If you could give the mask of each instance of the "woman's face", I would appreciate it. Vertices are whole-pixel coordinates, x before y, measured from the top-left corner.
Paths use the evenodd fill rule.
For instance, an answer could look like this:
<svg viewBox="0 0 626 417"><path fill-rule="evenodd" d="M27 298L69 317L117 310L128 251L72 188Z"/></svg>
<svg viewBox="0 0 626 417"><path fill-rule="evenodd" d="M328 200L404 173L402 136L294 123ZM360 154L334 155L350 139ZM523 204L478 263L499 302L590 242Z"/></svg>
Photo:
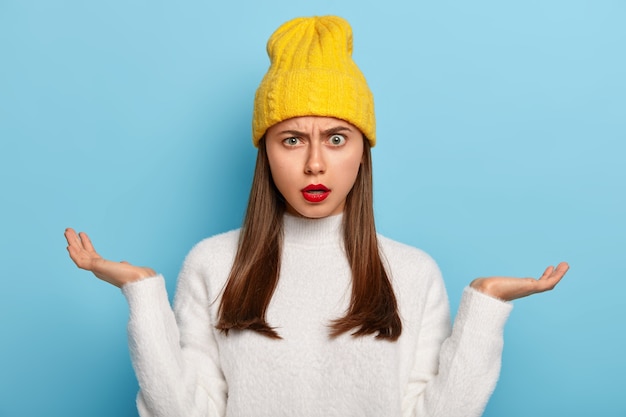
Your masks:
<svg viewBox="0 0 626 417"><path fill-rule="evenodd" d="M307 116L288 119L269 128L265 136L266 147L271 173L275 184L287 203L287 212L310 218L320 218L341 213L344 209L346 198L353 186L363 159L363 135L356 127L345 121L330 117Z"/></svg>

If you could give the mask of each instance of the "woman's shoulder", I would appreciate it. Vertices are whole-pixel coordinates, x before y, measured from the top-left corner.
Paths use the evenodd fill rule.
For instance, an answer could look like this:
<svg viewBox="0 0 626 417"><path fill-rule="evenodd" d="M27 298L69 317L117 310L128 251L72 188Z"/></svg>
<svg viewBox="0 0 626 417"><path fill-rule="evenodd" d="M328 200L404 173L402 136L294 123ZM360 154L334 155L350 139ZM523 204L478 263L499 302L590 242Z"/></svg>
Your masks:
<svg viewBox="0 0 626 417"><path fill-rule="evenodd" d="M240 229L235 229L206 238L195 244L188 254L185 261L186 264L204 264L226 259L232 259L237 249Z"/></svg>
<svg viewBox="0 0 626 417"><path fill-rule="evenodd" d="M422 264L431 264L437 266L434 260L428 253L421 249L386 237L381 235L378 235L379 246L386 257L391 257L405 260L408 262L416 262Z"/></svg>
<svg viewBox="0 0 626 417"><path fill-rule="evenodd" d="M197 243L186 256L179 275L175 299L175 305L185 305L189 299L195 299L214 300L227 279L237 248L239 230L234 230L206 238Z"/></svg>
<svg viewBox="0 0 626 417"><path fill-rule="evenodd" d="M416 247L379 235L378 240L382 257L394 278L401 281L419 282L423 285L435 281L441 280L441 274L438 266L435 260L425 251Z"/></svg>
<svg viewBox="0 0 626 417"><path fill-rule="evenodd" d="M203 239L196 244L192 250L200 250L204 248L222 247L225 245L233 244L236 245L239 237L240 229L232 230L217 234Z"/></svg>

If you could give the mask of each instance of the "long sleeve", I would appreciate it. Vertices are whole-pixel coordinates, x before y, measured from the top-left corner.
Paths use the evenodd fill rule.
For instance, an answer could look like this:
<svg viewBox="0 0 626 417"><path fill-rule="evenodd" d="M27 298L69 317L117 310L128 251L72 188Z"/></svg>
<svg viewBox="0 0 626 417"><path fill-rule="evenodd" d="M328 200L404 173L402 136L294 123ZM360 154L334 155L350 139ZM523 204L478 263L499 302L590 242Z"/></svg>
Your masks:
<svg viewBox="0 0 626 417"><path fill-rule="evenodd" d="M163 278L160 276L125 285L122 290L128 301L130 309L128 329L130 353L140 387L137 404L141 417L166 417L225 416L226 384L218 364L217 344L209 320L209 302L206 289L192 266L186 264L181 273L176 294L175 315L170 307Z"/></svg>
<svg viewBox="0 0 626 417"><path fill-rule="evenodd" d="M512 308L512 304L492 298L468 287L464 291L454 325L450 334L449 314L447 297L442 281L437 278L431 287L427 298L424 317L417 344L415 363L409 377L408 390L403 401L403 415L418 417L477 417L481 415L495 387L500 371L504 325Z"/></svg>
<svg viewBox="0 0 626 417"><path fill-rule="evenodd" d="M163 278L159 276L125 285L122 290L130 305L129 342L131 356L140 387L137 403L141 417L258 416L399 417L476 417L481 414L498 378L501 356L503 327L512 306L469 289L465 290L455 323L451 327L448 301L441 274L435 262L421 250L380 238L384 257L397 298L404 331L396 342L380 340L373 336L353 337L348 333L329 339L328 322L343 314L348 306L351 270L342 250L341 216L318 220L285 217L280 279L267 312L267 321L277 328L282 339L270 339L251 331L232 332L225 336L215 329L221 292L227 281L237 247L238 231L230 232L201 241L188 255L179 277L173 310L169 303Z"/></svg>

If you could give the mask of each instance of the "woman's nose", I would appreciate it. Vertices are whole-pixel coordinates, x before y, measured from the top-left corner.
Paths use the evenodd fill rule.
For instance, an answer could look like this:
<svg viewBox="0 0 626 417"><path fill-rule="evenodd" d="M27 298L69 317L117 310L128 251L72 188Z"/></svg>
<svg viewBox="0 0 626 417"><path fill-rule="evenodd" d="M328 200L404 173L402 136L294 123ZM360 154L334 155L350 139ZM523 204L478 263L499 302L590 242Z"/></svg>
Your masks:
<svg viewBox="0 0 626 417"><path fill-rule="evenodd" d="M319 174L325 172L325 164L320 145L316 144L311 146L305 166L305 173L314 175Z"/></svg>

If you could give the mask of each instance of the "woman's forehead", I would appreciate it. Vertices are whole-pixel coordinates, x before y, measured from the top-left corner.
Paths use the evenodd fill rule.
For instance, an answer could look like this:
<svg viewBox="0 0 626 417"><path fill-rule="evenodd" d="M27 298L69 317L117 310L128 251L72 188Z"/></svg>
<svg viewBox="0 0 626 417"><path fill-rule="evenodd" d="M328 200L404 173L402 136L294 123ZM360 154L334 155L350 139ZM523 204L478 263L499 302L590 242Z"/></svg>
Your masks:
<svg viewBox="0 0 626 417"><path fill-rule="evenodd" d="M332 117L320 116L302 116L292 118L279 122L268 129L268 133L289 130L309 130L316 129L325 130L337 127L344 127L350 130L357 131L359 130L350 123L343 120Z"/></svg>

